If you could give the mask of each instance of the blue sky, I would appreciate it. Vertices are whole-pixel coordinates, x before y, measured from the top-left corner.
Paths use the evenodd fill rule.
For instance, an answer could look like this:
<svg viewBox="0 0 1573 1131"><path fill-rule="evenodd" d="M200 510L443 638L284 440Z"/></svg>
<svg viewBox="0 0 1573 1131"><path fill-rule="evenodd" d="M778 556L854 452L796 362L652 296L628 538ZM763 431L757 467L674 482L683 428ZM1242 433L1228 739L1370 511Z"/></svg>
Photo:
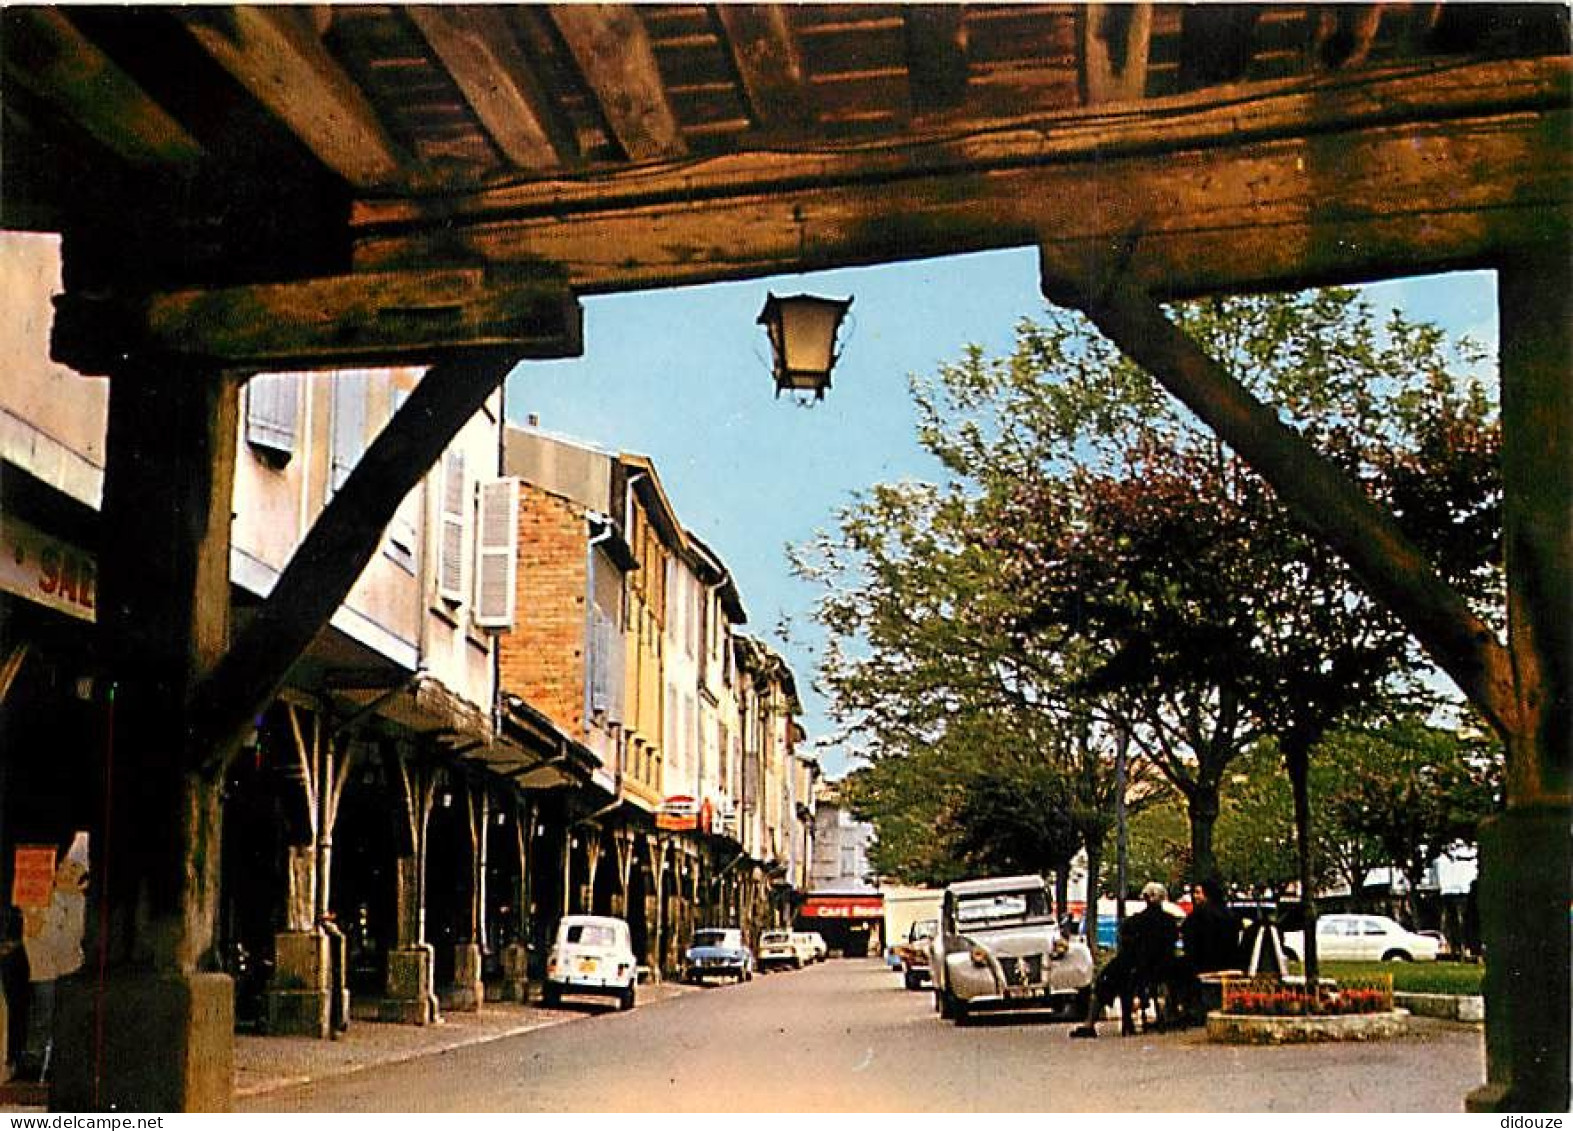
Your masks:
<svg viewBox="0 0 1573 1131"><path fill-rule="evenodd" d="M736 579L750 620L746 630L784 651L797 676L811 742L831 733L825 701L814 689L813 587L790 577L783 549L834 525L834 512L857 491L884 480L938 478L938 466L917 446L907 375L930 374L973 342L995 355L1009 350L1017 320L1042 310L1036 252L1021 250L585 300L585 352L578 360L527 363L513 374L507 386L507 416L516 423L535 413L544 429L652 458L682 522L722 556ZM807 408L773 394L764 333L754 322L770 290L783 295L802 291L854 299L842 357L826 400ZM1388 282L1367 289L1379 311L1394 306L1495 347L1495 290L1488 272ZM817 751L830 777L848 768L838 750ZM791 623L790 641L784 644L778 631L784 620Z"/></svg>

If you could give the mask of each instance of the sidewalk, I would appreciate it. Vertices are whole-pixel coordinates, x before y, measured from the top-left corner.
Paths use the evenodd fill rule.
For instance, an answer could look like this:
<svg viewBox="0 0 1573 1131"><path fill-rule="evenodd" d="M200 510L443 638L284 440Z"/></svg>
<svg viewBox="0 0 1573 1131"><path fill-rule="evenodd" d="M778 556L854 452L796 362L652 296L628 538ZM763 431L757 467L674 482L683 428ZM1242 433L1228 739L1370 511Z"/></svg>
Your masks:
<svg viewBox="0 0 1573 1131"><path fill-rule="evenodd" d="M235 1098L253 1096L326 1078L341 1076L378 1066L407 1061L573 1021L610 1007L574 1002L562 1008L548 1009L536 1003L488 1002L479 1013L447 1012L435 1026L413 1026L355 1018L347 1031L330 1041L302 1038L236 1034L234 1053ZM0 1111L40 1111L48 1100L41 1084L0 1083ZM639 1009L697 989L675 981L658 985L644 984L638 988Z"/></svg>

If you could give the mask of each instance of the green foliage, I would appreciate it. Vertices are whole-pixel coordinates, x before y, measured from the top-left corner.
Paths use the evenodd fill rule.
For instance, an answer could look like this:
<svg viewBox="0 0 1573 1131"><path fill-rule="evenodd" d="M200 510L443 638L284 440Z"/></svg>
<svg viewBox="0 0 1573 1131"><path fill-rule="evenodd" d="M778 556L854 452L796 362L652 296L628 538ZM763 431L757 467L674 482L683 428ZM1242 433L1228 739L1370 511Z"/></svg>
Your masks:
<svg viewBox="0 0 1573 1131"><path fill-rule="evenodd" d="M949 474L942 484L877 484L837 515L838 529L790 552L794 570L822 586L815 618L829 631L819 675L844 736L869 763L861 810L877 824L879 870L911 878L1060 857L1065 829L1100 849L1113 818L1111 752L1117 728L1132 736L1135 795L1157 801L1151 778L1159 772L1186 802L1193 869L1212 871L1214 821L1278 820L1281 795L1239 796L1230 817L1219 801L1232 761L1272 736L1303 750L1334 725L1370 718L1416 690L1401 678L1417 665L1406 633L1359 589L1339 559L1244 465L1078 316L1052 310L1020 323L1011 355L995 359L972 347L932 378L912 381L921 441ZM1500 499L1493 409L1480 387L1454 375L1479 360L1468 342L1452 347L1438 330L1392 317L1384 326L1352 291L1338 290L1215 300L1175 308L1174 316L1194 338L1368 489L1466 592L1486 600L1495 594ZM1230 859L1242 876L1283 878L1277 828ZM1024 801L1039 813L1012 823Z"/></svg>

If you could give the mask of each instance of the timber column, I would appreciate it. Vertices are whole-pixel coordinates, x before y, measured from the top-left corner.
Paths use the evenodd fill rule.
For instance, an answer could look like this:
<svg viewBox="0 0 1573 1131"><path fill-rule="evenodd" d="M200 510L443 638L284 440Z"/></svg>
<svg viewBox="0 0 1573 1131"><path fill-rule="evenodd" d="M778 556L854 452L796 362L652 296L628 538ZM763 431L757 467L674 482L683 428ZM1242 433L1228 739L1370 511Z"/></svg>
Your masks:
<svg viewBox="0 0 1573 1131"><path fill-rule="evenodd" d="M420 1025L432 1024L440 1017L435 989L435 950L425 939L425 901L427 837L437 778L437 770L399 751L390 757L392 773L400 787L404 820L401 852L395 861L397 945L388 952L385 994L379 1006L380 1020Z"/></svg>
<svg viewBox="0 0 1573 1131"><path fill-rule="evenodd" d="M1566 254L1518 263L1498 271L1504 494L1503 524L1508 584L1509 647L1517 693L1517 717L1507 740L1507 807L1481 826L1479 891L1482 937L1488 957L1486 975L1487 1083L1468 1097L1470 1111L1567 1112L1570 1105L1570 969L1573 965L1569 913L1573 900L1573 654L1573 382L1573 293Z"/></svg>
<svg viewBox="0 0 1573 1131"><path fill-rule="evenodd" d="M239 381L218 373L136 357L115 366L110 388L99 615L109 672L111 735L104 767L105 821L93 838L93 894L87 962L81 975L63 984L51 1105L55 1110L226 1111L231 1106L234 1019L232 980L219 973L213 946L219 858L219 784L235 741L205 762L188 746L191 692L227 649L229 629L228 565Z"/></svg>

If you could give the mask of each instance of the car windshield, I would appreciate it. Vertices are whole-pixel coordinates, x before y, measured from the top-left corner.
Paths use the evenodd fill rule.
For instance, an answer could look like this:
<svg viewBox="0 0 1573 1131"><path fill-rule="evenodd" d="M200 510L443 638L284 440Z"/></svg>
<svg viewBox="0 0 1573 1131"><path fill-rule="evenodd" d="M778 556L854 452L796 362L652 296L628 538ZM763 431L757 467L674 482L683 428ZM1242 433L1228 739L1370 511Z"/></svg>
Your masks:
<svg viewBox="0 0 1573 1131"><path fill-rule="evenodd" d="M703 930L694 932L693 941L693 947L723 947L727 945L727 935L725 931L719 930Z"/></svg>
<svg viewBox="0 0 1573 1131"><path fill-rule="evenodd" d="M1013 892L999 892L958 897L955 911L956 919L959 925L990 925L1046 919L1050 916L1046 891L1038 889Z"/></svg>
<svg viewBox="0 0 1573 1131"><path fill-rule="evenodd" d="M612 927L600 924L571 924L567 926L565 941L569 944L603 947L610 947L616 944L616 933Z"/></svg>
<svg viewBox="0 0 1573 1131"><path fill-rule="evenodd" d="M767 943L779 943L790 942L790 935L785 932L765 932L761 937L761 941Z"/></svg>
<svg viewBox="0 0 1573 1131"><path fill-rule="evenodd" d="M915 941L933 937L937 930L937 922L933 920L923 920L913 924L910 935L911 939Z"/></svg>

